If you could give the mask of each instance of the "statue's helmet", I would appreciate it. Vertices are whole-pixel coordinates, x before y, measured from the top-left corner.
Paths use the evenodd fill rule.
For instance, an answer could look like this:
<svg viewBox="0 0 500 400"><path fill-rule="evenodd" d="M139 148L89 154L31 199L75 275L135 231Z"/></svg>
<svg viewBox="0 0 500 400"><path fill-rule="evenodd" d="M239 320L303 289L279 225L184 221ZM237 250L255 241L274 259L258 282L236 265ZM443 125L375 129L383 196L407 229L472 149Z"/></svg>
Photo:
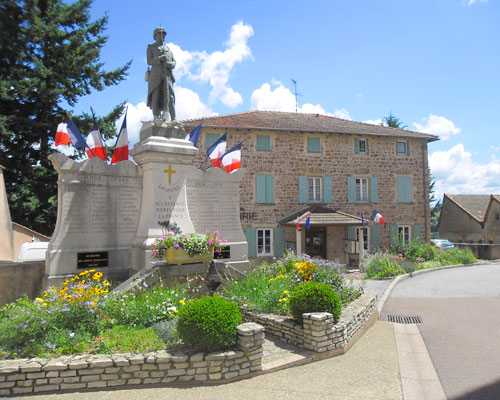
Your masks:
<svg viewBox="0 0 500 400"><path fill-rule="evenodd" d="M155 29L153 35L153 37L155 40L158 33L163 33L165 37L167 34L164 28L160 26L161 27L159 27Z"/></svg>

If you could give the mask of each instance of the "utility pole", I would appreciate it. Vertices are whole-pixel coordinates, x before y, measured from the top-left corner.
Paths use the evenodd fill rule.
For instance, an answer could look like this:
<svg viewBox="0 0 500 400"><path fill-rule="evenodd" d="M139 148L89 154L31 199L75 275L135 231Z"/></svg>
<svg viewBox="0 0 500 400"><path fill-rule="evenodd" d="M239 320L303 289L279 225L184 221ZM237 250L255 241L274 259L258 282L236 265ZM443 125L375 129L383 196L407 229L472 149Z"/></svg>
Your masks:
<svg viewBox="0 0 500 400"><path fill-rule="evenodd" d="M296 102L295 107L295 111L298 112L298 96L301 94L297 93L297 84L296 80L292 79L291 80L294 85L294 93Z"/></svg>

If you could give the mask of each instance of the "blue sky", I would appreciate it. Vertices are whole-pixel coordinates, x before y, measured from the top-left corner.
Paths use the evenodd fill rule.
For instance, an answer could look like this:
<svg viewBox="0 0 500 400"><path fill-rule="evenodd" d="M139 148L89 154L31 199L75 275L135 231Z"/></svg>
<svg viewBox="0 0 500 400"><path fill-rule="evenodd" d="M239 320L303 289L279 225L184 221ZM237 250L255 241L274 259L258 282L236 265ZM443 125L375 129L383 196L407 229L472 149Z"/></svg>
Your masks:
<svg viewBox="0 0 500 400"><path fill-rule="evenodd" d="M429 144L429 160L438 193L500 193L500 41L500 6L498 0L350 0L299 0L182 1L154 0L139 2L131 0L113 1L95 0L90 11L94 20L107 12L110 18L107 33L109 39L101 54L106 69L112 69L132 59L132 65L127 80L119 85L81 99L74 111L88 111L91 104L98 114L105 114L123 100L129 103L128 127L131 146L138 140L139 121L152 118L145 104L147 85L144 79L147 43L153 43L152 32L161 24L168 32L166 41L171 47L177 60L176 79L177 114L179 119L260 109L286 111L295 111L292 78L297 81L300 111L321 113L362 122L376 122L392 112L410 129L439 135L442 140Z"/></svg>

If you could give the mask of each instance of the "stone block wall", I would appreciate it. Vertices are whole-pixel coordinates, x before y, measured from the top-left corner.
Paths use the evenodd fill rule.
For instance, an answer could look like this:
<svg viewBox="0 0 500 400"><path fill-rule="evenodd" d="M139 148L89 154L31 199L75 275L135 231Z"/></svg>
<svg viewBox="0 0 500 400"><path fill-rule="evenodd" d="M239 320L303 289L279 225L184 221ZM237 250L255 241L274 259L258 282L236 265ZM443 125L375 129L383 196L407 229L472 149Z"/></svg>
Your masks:
<svg viewBox="0 0 500 400"><path fill-rule="evenodd" d="M264 327L254 323L245 323L238 326L238 347L233 350L217 352L186 354L182 352L169 353L164 350L145 354L82 355L62 357L53 359L28 359L0 361L0 396L6 396L66 390L75 390L99 388L108 388L127 385L141 385L195 382L201 383L214 382L222 382L234 379L262 370L263 345L264 341Z"/></svg>
<svg viewBox="0 0 500 400"><path fill-rule="evenodd" d="M259 314L251 312L246 312L244 316L244 320L256 322L264 327L267 334L278 337L297 346L319 353L337 349L344 348L358 331L377 311L376 307L378 299L377 295L365 294L350 304L343 310L341 318L335 323L332 314L323 312L309 313L303 314L304 321L302 325L291 319L281 316L265 314Z"/></svg>

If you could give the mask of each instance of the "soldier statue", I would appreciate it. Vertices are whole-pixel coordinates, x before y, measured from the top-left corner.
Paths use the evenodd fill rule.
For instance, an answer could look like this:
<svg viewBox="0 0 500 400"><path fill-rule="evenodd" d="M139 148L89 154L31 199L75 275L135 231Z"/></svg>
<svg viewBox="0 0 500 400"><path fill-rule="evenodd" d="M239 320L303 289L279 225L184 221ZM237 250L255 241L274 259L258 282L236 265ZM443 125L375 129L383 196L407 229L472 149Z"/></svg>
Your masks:
<svg viewBox="0 0 500 400"><path fill-rule="evenodd" d="M172 53L168 46L163 43L166 36L165 28L159 27L154 30L153 38L157 41L153 44L148 45L147 52L147 63L152 67L148 69L146 76L148 83L148 93L147 104L153 111L154 120L160 120L167 121L169 114L171 121L175 121L175 97L173 89L173 85L175 81L172 71L175 67L176 63Z"/></svg>

